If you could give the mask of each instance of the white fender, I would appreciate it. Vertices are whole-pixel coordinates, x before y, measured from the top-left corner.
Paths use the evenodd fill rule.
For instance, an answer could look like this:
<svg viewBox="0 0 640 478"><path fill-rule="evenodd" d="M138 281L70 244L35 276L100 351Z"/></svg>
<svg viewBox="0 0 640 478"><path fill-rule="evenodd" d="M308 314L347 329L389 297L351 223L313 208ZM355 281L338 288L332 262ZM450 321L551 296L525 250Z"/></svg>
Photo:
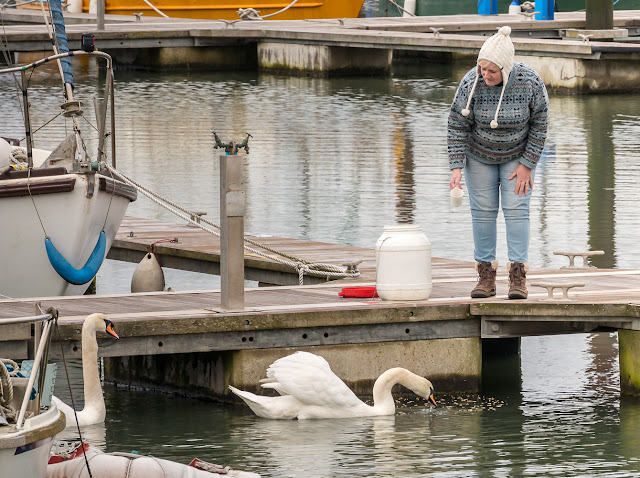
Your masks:
<svg viewBox="0 0 640 478"><path fill-rule="evenodd" d="M10 157L12 149L11 145L6 141L0 137L0 169L8 167L11 163Z"/></svg>
<svg viewBox="0 0 640 478"><path fill-rule="evenodd" d="M131 293L142 292L148 292L163 291L165 286L165 281L163 271L154 253L148 252L137 266L133 274L131 282Z"/></svg>

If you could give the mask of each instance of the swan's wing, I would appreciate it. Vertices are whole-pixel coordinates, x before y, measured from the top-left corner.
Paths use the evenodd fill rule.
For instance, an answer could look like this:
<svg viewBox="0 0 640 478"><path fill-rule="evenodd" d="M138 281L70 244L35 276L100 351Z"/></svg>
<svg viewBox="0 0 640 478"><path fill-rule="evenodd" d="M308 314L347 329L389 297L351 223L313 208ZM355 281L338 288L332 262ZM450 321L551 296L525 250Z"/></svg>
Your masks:
<svg viewBox="0 0 640 478"><path fill-rule="evenodd" d="M240 397L251 409L256 415L264 418L275 419L291 419L296 418L299 412L300 406L299 402L293 397L288 396L284 397L273 397L259 396L246 391L241 390L229 385L229 389L236 395Z"/></svg>
<svg viewBox="0 0 640 478"><path fill-rule="evenodd" d="M261 386L264 388L270 388L275 390L281 395L288 395L288 393L280 388L280 385L275 378L271 378L267 377L260 380Z"/></svg>
<svg viewBox="0 0 640 478"><path fill-rule="evenodd" d="M277 360L267 369L267 380L261 385L265 388L273 388L283 395L291 395L303 404L325 407L332 407L347 408L357 406L362 406L362 403L340 378L335 375L324 358L307 352L298 352L294 354Z"/></svg>

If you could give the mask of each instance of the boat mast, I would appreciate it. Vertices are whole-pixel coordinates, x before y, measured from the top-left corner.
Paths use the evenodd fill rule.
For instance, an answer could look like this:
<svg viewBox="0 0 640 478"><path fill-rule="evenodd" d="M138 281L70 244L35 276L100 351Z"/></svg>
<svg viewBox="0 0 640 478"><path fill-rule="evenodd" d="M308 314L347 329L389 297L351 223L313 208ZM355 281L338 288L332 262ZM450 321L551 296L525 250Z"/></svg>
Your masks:
<svg viewBox="0 0 640 478"><path fill-rule="evenodd" d="M72 119L76 142L76 155L82 154L83 149L77 117L83 114L80 106L80 102L74 100L73 94L74 82L73 73L71 65L71 61L69 57L64 57L57 60L62 76L64 88L64 94L67 101L61 106L63 110L63 116L68 117ZM55 55L62 53L69 53L64 19L62 12L61 0L49 0L49 6L55 32L54 37L50 29L49 33L52 41L52 47ZM45 22L47 21L45 14Z"/></svg>
<svg viewBox="0 0 640 478"><path fill-rule="evenodd" d="M26 76L26 72L23 68L21 71L21 87L23 99L25 132L27 155L27 161L29 170L33 168L33 155L32 151L33 149L31 132L32 134L31 126L29 108L29 103L27 86L28 82Z"/></svg>

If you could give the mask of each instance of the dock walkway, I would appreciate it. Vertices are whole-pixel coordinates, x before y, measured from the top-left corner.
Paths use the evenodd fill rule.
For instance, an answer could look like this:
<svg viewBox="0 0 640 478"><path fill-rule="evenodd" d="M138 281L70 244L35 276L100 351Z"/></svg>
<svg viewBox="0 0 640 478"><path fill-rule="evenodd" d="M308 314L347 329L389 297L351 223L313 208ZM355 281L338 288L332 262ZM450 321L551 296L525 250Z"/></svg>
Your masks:
<svg viewBox="0 0 640 478"><path fill-rule="evenodd" d="M153 18L135 22L129 17L110 18L104 29L97 31L92 24L72 23L66 28L70 46L79 45L82 33L94 33L97 48L110 54L116 67L154 69L198 69L210 71L231 71L246 70L317 76L346 75L389 75L394 59L402 57L403 61L454 61L461 55L476 55L487 37L504 25L510 26L517 59L535 69L549 88L591 92L634 91L640 89L640 11L614 11L614 30L586 31L586 12L558 12L552 21L536 21L520 15L457 15L405 18L357 18L349 19L242 21L166 19ZM45 27L31 24L6 25L3 29L4 42L10 51L19 53L19 62L25 63L52 49ZM96 20L85 14L70 15L70 21ZM23 58L21 52L34 52Z"/></svg>
<svg viewBox="0 0 640 478"><path fill-rule="evenodd" d="M67 14L67 34L71 45L79 45L81 33L94 33L97 47L103 50L190 47L235 46L269 42L347 47L354 48L477 53L487 35L495 33L497 27L510 25L517 54L598 59L602 55L640 50L640 45L631 45L627 42L567 41L562 39L567 29L581 29L585 27L585 12L557 12L553 21L527 20L519 15L454 15L407 18L356 18L350 19L241 21L170 19L144 17L138 22L127 16L107 15L105 30L96 31L95 16L87 14ZM29 22L39 21L37 12L12 12L5 9L3 16L5 22L4 37L8 50L16 52L43 52L51 50L51 44L45 26ZM640 35L640 11L614 11L614 27L628 29L630 37ZM22 24L7 24L13 20Z"/></svg>
<svg viewBox="0 0 640 478"><path fill-rule="evenodd" d="M107 257L116 260L139 263L153 242L165 239L178 239L177 243L163 242L155 245L155 252L162 266L187 271L220 275L220 241L218 237L196 227L147 219L125 217ZM329 263L337 266L362 260L358 267L363 281L375 281L375 253L372 249L271 236L246 236L269 248L314 263ZM293 267L247 252L245 252L245 279L271 285L299 285L299 274ZM303 284L312 284L326 282L326 278L306 275ZM261 249L248 243L247 245L256 249ZM266 250L265 254L274 255Z"/></svg>
<svg viewBox="0 0 640 478"><path fill-rule="evenodd" d="M61 336L67 356L79 356L80 326L85 316L94 312L106 313L116 324L121 340L99 349L103 356L122 356L343 344L469 337L516 337L528 335L587 332L595 330L623 328L640 331L640 270L605 270L592 268L532 269L527 276L528 282L584 283L584 287L570 289L568 302L557 291L555 300L549 300L546 288L529 286L529 299L522 301L506 301L507 274L503 266L498 271L498 297L485 300L469 299L469 293L477 279L472 263L440 258L432 258L433 289L429 300L404 302L386 301L376 298L343 298L338 295L344 286L375 286L375 250L275 237L259 239L270 245L304 257L337 264L363 258L361 279L346 279L305 286L282 286L249 288L245 289L245 311L229 312L221 310L220 291L212 290L45 298L37 299L46 307L53 306L59 310ZM219 244L216 237L196 228L128 217L121 227L109 257L132 260L143 255L151 243L161 239L177 237L180 242L157 244L161 260L181 269L214 272L219 258ZM283 270L283 265L246 255L248 276L297 278L297 273ZM36 299L0 300L0 318L33 315ZM26 337L2 333L0 348L10 344L26 351Z"/></svg>

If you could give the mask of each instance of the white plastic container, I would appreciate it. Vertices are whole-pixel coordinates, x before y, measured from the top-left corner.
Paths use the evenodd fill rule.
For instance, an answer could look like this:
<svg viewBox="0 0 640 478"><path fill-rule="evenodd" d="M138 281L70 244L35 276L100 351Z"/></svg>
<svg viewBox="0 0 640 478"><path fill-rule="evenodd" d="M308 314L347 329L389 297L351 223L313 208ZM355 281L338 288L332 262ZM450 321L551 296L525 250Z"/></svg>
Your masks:
<svg viewBox="0 0 640 478"><path fill-rule="evenodd" d="M83 4L82 0L68 0L67 3L67 11L70 13L82 13Z"/></svg>
<svg viewBox="0 0 640 478"><path fill-rule="evenodd" d="M460 188L457 187L450 190L450 202L453 207L459 207L462 203L462 202L464 195L464 191Z"/></svg>
<svg viewBox="0 0 640 478"><path fill-rule="evenodd" d="M513 0L509 6L508 10L508 14L512 15L516 15L522 12L521 6L518 0Z"/></svg>
<svg viewBox="0 0 640 478"><path fill-rule="evenodd" d="M432 289L431 266L431 244L419 225L394 225L385 227L376 244L376 252L377 274L376 287L378 295L384 300L425 300L429 298Z"/></svg>

